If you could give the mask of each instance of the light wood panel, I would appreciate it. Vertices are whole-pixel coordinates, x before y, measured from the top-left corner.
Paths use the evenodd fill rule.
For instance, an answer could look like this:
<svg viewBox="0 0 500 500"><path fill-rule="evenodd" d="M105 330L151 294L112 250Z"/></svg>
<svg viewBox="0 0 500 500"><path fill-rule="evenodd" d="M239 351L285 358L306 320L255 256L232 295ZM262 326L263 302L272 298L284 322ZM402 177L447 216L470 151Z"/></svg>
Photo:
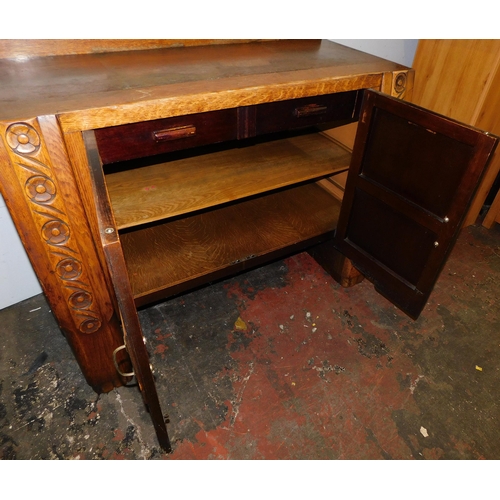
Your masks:
<svg viewBox="0 0 500 500"><path fill-rule="evenodd" d="M290 248L298 250L310 245L313 240L335 230L341 203L315 184L306 185L289 189L151 227L122 234L121 240L133 292L138 305L183 291L213 279L222 277L265 255L272 254L281 249Z"/></svg>
<svg viewBox="0 0 500 500"><path fill-rule="evenodd" d="M238 148L234 148L145 167L108 174L106 180L117 225L121 229L199 210L278 188L328 175L340 170L348 169L351 153L321 134L307 134Z"/></svg>
<svg viewBox="0 0 500 500"><path fill-rule="evenodd" d="M412 102L465 123L474 124L484 103L485 95L496 72L500 50L500 40L420 40L417 49L413 65L415 72L415 78Z"/></svg>
<svg viewBox="0 0 500 500"><path fill-rule="evenodd" d="M483 222L483 226L489 229L496 223L500 223L500 190L496 196Z"/></svg>
<svg viewBox="0 0 500 500"><path fill-rule="evenodd" d="M417 49L413 66L415 70L415 77L413 95L411 101L426 108L500 136L500 115L498 111L500 103L500 40L482 40L420 40ZM474 199L463 226L475 223L486 198L500 169L500 154L497 152L492 159Z"/></svg>

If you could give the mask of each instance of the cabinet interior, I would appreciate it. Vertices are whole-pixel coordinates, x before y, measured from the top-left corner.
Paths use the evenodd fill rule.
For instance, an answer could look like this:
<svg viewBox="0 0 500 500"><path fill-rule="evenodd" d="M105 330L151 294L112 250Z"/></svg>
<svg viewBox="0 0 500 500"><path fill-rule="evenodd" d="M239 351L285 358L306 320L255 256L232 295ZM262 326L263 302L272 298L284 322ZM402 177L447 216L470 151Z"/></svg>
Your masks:
<svg viewBox="0 0 500 500"><path fill-rule="evenodd" d="M104 177L122 246L135 302L139 306L176 294L245 269L331 239L337 225L342 193L341 179L346 175L351 156L350 151L326 133L313 127L292 132L268 134L256 138L234 141L104 165ZM341 174L339 182L332 177Z"/></svg>

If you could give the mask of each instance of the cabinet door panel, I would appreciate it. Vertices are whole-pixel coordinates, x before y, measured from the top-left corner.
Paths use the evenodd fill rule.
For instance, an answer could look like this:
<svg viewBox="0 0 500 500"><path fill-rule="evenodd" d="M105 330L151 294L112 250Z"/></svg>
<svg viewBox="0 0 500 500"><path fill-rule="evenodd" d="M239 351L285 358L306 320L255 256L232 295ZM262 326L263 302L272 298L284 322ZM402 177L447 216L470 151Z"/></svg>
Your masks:
<svg viewBox="0 0 500 500"><path fill-rule="evenodd" d="M473 144L461 142L461 140L438 133L424 125L420 125L383 109L375 108L372 117L372 127L367 142L361 172L364 177L380 184L412 202L442 218L448 215L451 202L461 183L474 152Z"/></svg>
<svg viewBox="0 0 500 500"><path fill-rule="evenodd" d="M377 289L413 318L417 318L423 308L458 234L462 222L485 167L497 143L497 138L421 108L373 91L366 91L335 241L337 248L348 257L361 272L372 279Z"/></svg>
<svg viewBox="0 0 500 500"><path fill-rule="evenodd" d="M349 238L349 243L360 252L377 260L381 265L395 273L411 285L416 287L423 271L429 259L429 254L434 249L433 244L436 239L436 234L430 229L394 209L379 199L358 188L355 194L350 221ZM396 233L397 237L393 237Z"/></svg>
<svg viewBox="0 0 500 500"><path fill-rule="evenodd" d="M146 347L133 297L124 257L105 182L102 163L99 154L95 137L94 131L84 131L83 136L87 153L92 183L92 191L96 208L96 213L99 230L99 236L107 266L111 275L118 309L121 319L124 338L124 345L129 355L134 370L134 374L145 404L150 414L160 446L167 452L171 452L171 446L160 402L158 396L148 352Z"/></svg>

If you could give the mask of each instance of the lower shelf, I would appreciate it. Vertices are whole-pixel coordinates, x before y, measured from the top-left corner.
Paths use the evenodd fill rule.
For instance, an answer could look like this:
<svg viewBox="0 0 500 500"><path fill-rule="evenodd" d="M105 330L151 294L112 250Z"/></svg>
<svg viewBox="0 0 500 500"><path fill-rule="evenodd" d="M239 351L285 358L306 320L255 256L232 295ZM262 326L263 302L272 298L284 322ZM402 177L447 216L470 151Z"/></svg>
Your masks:
<svg viewBox="0 0 500 500"><path fill-rule="evenodd" d="M307 184L221 207L217 209L125 233L120 236L136 305L141 306L153 301L168 297L214 280L219 279L287 253L300 250L329 238L336 227L341 203L317 184Z"/></svg>

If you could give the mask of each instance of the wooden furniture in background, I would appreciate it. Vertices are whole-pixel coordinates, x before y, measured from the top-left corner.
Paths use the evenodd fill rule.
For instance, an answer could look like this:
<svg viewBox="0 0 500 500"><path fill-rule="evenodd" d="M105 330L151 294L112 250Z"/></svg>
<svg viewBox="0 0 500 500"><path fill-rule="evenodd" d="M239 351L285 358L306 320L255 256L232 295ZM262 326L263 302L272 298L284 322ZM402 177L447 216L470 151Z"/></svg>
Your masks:
<svg viewBox="0 0 500 500"><path fill-rule="evenodd" d="M486 215L483 221L483 226L489 229L496 223L500 223L500 190L495 197L493 202Z"/></svg>
<svg viewBox="0 0 500 500"><path fill-rule="evenodd" d="M500 40L481 39L477 40L435 40L421 39L418 44L413 66L416 73L411 101L426 108L500 136ZM487 170L464 223L464 226L474 224L500 170L500 152L497 151Z"/></svg>
<svg viewBox="0 0 500 500"><path fill-rule="evenodd" d="M415 75L411 88L405 87L402 98L436 112L497 135L500 133L500 40L433 40L421 39L418 44L413 64ZM475 223L487 197L500 170L500 152L496 152L484 176L464 223L467 226ZM352 149L357 124L351 124L326 132ZM492 211L483 221L483 226L490 227L496 215ZM345 179L337 177L344 187ZM500 203L496 200L495 207Z"/></svg>

